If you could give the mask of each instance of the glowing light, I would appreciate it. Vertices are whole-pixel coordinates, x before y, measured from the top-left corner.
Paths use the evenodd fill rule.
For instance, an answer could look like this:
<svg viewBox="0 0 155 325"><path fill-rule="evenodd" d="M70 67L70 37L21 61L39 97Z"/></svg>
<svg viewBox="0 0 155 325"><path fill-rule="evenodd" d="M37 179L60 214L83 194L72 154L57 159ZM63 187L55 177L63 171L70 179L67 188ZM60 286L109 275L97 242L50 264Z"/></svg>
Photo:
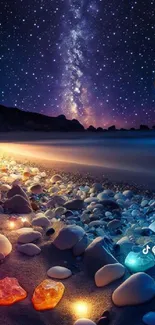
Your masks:
<svg viewBox="0 0 155 325"><path fill-rule="evenodd" d="M10 221L9 223L9 227L11 230L15 228L15 222L14 221Z"/></svg>
<svg viewBox="0 0 155 325"><path fill-rule="evenodd" d="M26 217L22 217L21 219L23 223L27 221L28 219Z"/></svg>
<svg viewBox="0 0 155 325"><path fill-rule="evenodd" d="M73 306L74 313L75 313L77 317L84 317L88 316L88 312L89 310L88 305L89 304L83 301L78 301L74 303Z"/></svg>

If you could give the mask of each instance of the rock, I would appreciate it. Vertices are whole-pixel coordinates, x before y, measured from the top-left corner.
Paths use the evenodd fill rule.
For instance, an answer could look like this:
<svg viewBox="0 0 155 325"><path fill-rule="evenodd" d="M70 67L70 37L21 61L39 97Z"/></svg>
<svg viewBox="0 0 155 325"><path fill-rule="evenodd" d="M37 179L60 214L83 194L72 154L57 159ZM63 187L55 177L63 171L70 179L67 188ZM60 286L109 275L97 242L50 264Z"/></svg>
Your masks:
<svg viewBox="0 0 155 325"><path fill-rule="evenodd" d="M88 245L88 240L86 235L84 235L82 239L79 241L77 243L73 248L73 254L74 256L78 256L82 255L85 251L85 250Z"/></svg>
<svg viewBox="0 0 155 325"><path fill-rule="evenodd" d="M31 243L27 243L29 244L19 245L17 246L17 250L22 253L29 256L34 256L40 254L41 250L37 245Z"/></svg>
<svg viewBox="0 0 155 325"><path fill-rule="evenodd" d="M28 231L22 234L18 237L18 241L19 243L23 243L24 244L33 242L41 238L41 233L37 231L33 231L31 228L31 231Z"/></svg>
<svg viewBox="0 0 155 325"><path fill-rule="evenodd" d="M120 207L115 201L111 200L105 200L107 199L100 201L105 209L111 211L115 210L120 209Z"/></svg>
<svg viewBox="0 0 155 325"><path fill-rule="evenodd" d="M72 272L67 268L59 266L53 266L55 267L51 267L47 272L47 275L52 278L59 279L65 279L71 276L72 274Z"/></svg>
<svg viewBox="0 0 155 325"><path fill-rule="evenodd" d="M69 225L71 226L67 226L60 230L59 234L58 235L54 241L53 243L58 249L62 250L69 249L73 248L77 243L78 242L82 239L85 234L85 231L79 226Z"/></svg>
<svg viewBox="0 0 155 325"><path fill-rule="evenodd" d="M138 273L131 276L114 291L112 297L113 303L117 306L123 306L136 305L144 303L150 300L154 297L155 297L155 282L152 277L144 273Z"/></svg>
<svg viewBox="0 0 155 325"><path fill-rule="evenodd" d="M96 325L94 322L89 319L83 318L82 318L78 320L73 324L76 325Z"/></svg>
<svg viewBox="0 0 155 325"><path fill-rule="evenodd" d="M66 210L66 208L62 207L57 207L54 212L54 217L59 217L64 214L65 214Z"/></svg>
<svg viewBox="0 0 155 325"><path fill-rule="evenodd" d="M46 235L49 236L54 234L55 232L54 228L51 227L46 230Z"/></svg>
<svg viewBox="0 0 155 325"><path fill-rule="evenodd" d="M84 206L84 201L79 199L72 199L74 200L67 201L64 205L65 208L69 210L82 210Z"/></svg>
<svg viewBox="0 0 155 325"><path fill-rule="evenodd" d="M12 249L12 245L8 239L8 238L1 234L0 235L0 254L3 254L5 257L11 253Z"/></svg>
<svg viewBox="0 0 155 325"><path fill-rule="evenodd" d="M107 224L107 226L108 230L113 231L114 231L121 227L122 226L120 221L116 219L115 219L111 221Z"/></svg>
<svg viewBox="0 0 155 325"><path fill-rule="evenodd" d="M154 222L150 224L149 229L151 229L155 234L155 220Z"/></svg>
<svg viewBox="0 0 155 325"><path fill-rule="evenodd" d="M39 210L39 205L37 205L37 203L33 201L30 202L32 210L36 212L37 211Z"/></svg>
<svg viewBox="0 0 155 325"><path fill-rule="evenodd" d="M16 195L12 197L4 202L4 209L10 212L11 213L24 214L28 214L32 212L32 208L30 207L30 203L23 197L19 195Z"/></svg>
<svg viewBox="0 0 155 325"><path fill-rule="evenodd" d="M84 202L89 204L93 203L97 203L98 201L99 200L95 197L89 197L85 199Z"/></svg>
<svg viewBox="0 0 155 325"><path fill-rule="evenodd" d="M143 200L141 203L141 207L146 207L148 204L149 203L148 200Z"/></svg>
<svg viewBox="0 0 155 325"><path fill-rule="evenodd" d="M33 305L36 310L44 310L53 309L58 304L62 297L64 293L65 288L63 284L60 282L56 282L50 279L47 279L43 281L35 288L32 298L32 301Z"/></svg>
<svg viewBox="0 0 155 325"><path fill-rule="evenodd" d="M98 237L86 248L84 258L84 263L88 273L94 276L97 271L104 266L108 264L112 264L117 263L117 261L114 257L104 246L104 239L100 237Z"/></svg>
<svg viewBox="0 0 155 325"><path fill-rule="evenodd" d="M62 181L62 177L60 175L56 174L55 175L54 174L50 180L51 183L55 183L59 181Z"/></svg>
<svg viewBox="0 0 155 325"><path fill-rule="evenodd" d="M119 245L120 248L120 252L125 254L125 255L132 250L133 243L131 242L127 236L122 237L120 240L118 240L116 244Z"/></svg>
<svg viewBox="0 0 155 325"><path fill-rule="evenodd" d="M32 185L29 189L33 194L37 194L38 195L42 193L43 191L42 186L39 184L36 184Z"/></svg>
<svg viewBox="0 0 155 325"><path fill-rule="evenodd" d="M126 268L127 266L129 270L134 273L139 272L144 272L148 270L154 266L155 264L155 260L153 254L150 252L149 251L147 255L142 254L142 248L138 247L136 247L138 251L133 251L129 252L129 253L126 257L125 262Z"/></svg>
<svg viewBox="0 0 155 325"><path fill-rule="evenodd" d="M130 190L125 190L123 193L123 195L129 199L131 199L133 196L133 192Z"/></svg>
<svg viewBox="0 0 155 325"><path fill-rule="evenodd" d="M55 208L55 207L64 205L66 201L62 196L56 195L52 195L50 199L47 203L46 205L48 209Z"/></svg>
<svg viewBox="0 0 155 325"><path fill-rule="evenodd" d="M18 185L15 186L14 186L8 191L7 195L8 199L9 199L16 195L19 195L26 199L28 201L29 201L28 197L24 190Z"/></svg>
<svg viewBox="0 0 155 325"><path fill-rule="evenodd" d="M148 313L143 316L143 322L148 325L155 325L155 312L150 312Z"/></svg>
<svg viewBox="0 0 155 325"><path fill-rule="evenodd" d="M92 186L92 190L95 192L97 192L102 191L103 187L102 188L102 184L98 183L94 183Z"/></svg>
<svg viewBox="0 0 155 325"><path fill-rule="evenodd" d="M45 214L38 213L40 214L36 215L37 217L32 220L32 225L35 226L46 228L50 226L50 222L48 218L43 215Z"/></svg>
<svg viewBox="0 0 155 325"><path fill-rule="evenodd" d="M11 188L11 186L7 184L4 184L0 185L0 191L3 192L8 192Z"/></svg>
<svg viewBox="0 0 155 325"><path fill-rule="evenodd" d="M19 284L17 279L15 278L11 278L7 277L0 280L0 290L1 294L0 299L0 305L2 306L6 306L14 304L15 302L20 301L26 298L27 297L27 293L26 292Z"/></svg>
<svg viewBox="0 0 155 325"><path fill-rule="evenodd" d="M124 266L118 263L114 264L110 264L106 265L97 271L95 275L95 282L97 287L103 287L116 280L119 279L124 276L125 272L125 270Z"/></svg>
<svg viewBox="0 0 155 325"><path fill-rule="evenodd" d="M45 216L51 219L54 218L55 214L55 210L53 209L49 209L45 212Z"/></svg>

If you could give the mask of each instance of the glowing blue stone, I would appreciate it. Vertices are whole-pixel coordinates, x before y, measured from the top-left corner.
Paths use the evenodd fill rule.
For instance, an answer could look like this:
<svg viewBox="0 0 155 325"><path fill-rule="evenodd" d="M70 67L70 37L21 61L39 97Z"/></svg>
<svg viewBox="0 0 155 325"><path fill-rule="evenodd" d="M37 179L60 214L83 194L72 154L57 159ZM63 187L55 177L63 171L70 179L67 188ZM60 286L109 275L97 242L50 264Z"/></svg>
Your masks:
<svg viewBox="0 0 155 325"><path fill-rule="evenodd" d="M154 254L149 253L146 255L145 255L141 252L142 253L136 252L131 251L127 256L125 260L125 265L132 273L143 272L144 272L151 268L155 265L155 259L153 255Z"/></svg>

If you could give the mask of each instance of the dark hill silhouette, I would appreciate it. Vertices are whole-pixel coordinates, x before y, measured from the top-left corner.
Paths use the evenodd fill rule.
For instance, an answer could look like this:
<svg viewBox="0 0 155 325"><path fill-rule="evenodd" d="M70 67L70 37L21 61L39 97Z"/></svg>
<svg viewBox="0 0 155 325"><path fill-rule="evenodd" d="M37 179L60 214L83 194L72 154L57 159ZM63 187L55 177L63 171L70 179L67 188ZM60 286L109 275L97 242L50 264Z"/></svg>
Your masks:
<svg viewBox="0 0 155 325"><path fill-rule="evenodd" d="M57 117L51 117L47 116L37 113L23 111L17 108L10 108L0 105L0 131L30 131L28 130L35 131L51 131L62 132L60 131L67 132L79 132L84 131L84 127L80 124L80 122L74 119L73 120L69 120L63 115L61 115Z"/></svg>

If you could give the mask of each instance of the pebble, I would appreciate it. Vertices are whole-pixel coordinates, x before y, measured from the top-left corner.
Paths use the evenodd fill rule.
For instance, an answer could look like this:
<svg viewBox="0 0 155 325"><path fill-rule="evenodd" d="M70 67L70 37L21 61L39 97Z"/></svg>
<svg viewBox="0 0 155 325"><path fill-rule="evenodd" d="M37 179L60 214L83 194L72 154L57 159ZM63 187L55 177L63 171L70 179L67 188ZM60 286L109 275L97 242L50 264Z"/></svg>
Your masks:
<svg viewBox="0 0 155 325"><path fill-rule="evenodd" d="M64 205L65 208L69 210L82 210L84 206L84 201L79 199L75 199L67 201Z"/></svg>
<svg viewBox="0 0 155 325"><path fill-rule="evenodd" d="M9 255L11 253L12 249L12 245L9 240L8 238L1 234L0 235L0 254L1 254L5 256Z"/></svg>
<svg viewBox="0 0 155 325"><path fill-rule="evenodd" d="M33 242L37 240L41 239L41 237L42 237L40 232L36 231L33 231L31 228L31 231L28 231L22 234L18 237L18 242L21 243L25 244L28 243Z"/></svg>
<svg viewBox="0 0 155 325"><path fill-rule="evenodd" d="M54 174L50 180L51 183L55 183L59 181L62 181L62 177L60 175L56 174L55 175Z"/></svg>
<svg viewBox="0 0 155 325"><path fill-rule="evenodd" d="M113 293L112 297L113 303L117 306L123 306L136 305L144 303L150 300L154 297L155 297L155 282L152 277L151 277L145 273L141 272L131 276L116 289Z"/></svg>
<svg viewBox="0 0 155 325"><path fill-rule="evenodd" d="M17 246L17 250L22 253L29 256L34 256L40 254L41 250L37 245L31 243L27 243L29 244L19 245Z"/></svg>
<svg viewBox="0 0 155 325"><path fill-rule="evenodd" d="M144 318L142 319L145 324L150 325L155 325L155 312L150 312L146 314L142 317Z"/></svg>
<svg viewBox="0 0 155 325"><path fill-rule="evenodd" d="M50 222L48 218L45 216L43 216L45 215L40 213L35 216L37 217L32 220L32 225L35 226L46 228L50 226Z"/></svg>
<svg viewBox="0 0 155 325"><path fill-rule="evenodd" d="M82 239L85 234L85 232L83 228L79 226L69 225L60 230L59 234L58 235L54 241L53 243L58 249L63 250L70 249L74 247L77 243L78 242Z"/></svg>
<svg viewBox="0 0 155 325"><path fill-rule="evenodd" d="M116 263L114 264L110 264L106 265L97 271L95 275L95 282L97 287L103 287L120 278L124 276L125 272L125 268L122 264Z"/></svg>
<svg viewBox="0 0 155 325"><path fill-rule="evenodd" d="M43 191L42 186L39 184L35 184L31 186L29 190L34 194L41 194Z"/></svg>
<svg viewBox="0 0 155 325"><path fill-rule="evenodd" d="M60 266L53 266L55 267L51 267L47 272L47 275L52 278L59 279L64 279L69 278L72 274L71 270L70 270L67 268Z"/></svg>

